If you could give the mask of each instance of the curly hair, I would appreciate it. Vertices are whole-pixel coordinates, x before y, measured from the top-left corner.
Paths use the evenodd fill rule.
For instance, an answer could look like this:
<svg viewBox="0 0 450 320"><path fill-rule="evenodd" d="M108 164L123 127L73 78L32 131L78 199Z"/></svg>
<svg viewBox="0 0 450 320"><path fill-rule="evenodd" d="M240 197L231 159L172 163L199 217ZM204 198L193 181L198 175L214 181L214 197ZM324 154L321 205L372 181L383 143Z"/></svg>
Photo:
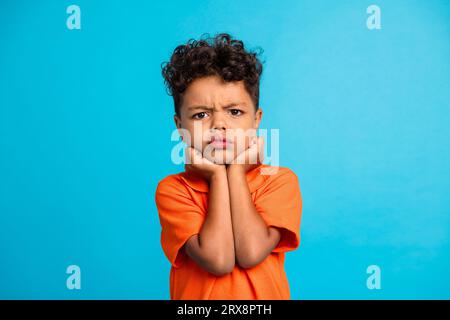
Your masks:
<svg viewBox="0 0 450 320"><path fill-rule="evenodd" d="M260 47L259 53L245 50L244 43L240 40L232 39L232 36L226 33L221 33L212 38L207 34L206 38L202 36L198 41L194 39L189 39L187 44L177 46L174 51L169 62L163 62L161 66L167 93L173 97L174 101L175 112L179 117L183 93L188 87L191 82L198 78L214 75L218 76L226 82L237 81L244 81L245 89L249 94L254 104L256 111L259 107L259 85L262 72L262 64L258 57L263 51Z"/></svg>

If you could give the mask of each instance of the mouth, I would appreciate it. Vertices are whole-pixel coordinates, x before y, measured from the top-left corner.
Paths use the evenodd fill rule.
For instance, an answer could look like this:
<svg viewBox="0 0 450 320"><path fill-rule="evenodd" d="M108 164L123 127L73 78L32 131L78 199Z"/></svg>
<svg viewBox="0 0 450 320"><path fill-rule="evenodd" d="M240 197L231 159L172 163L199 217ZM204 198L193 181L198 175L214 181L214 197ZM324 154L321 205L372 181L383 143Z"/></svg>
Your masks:
<svg viewBox="0 0 450 320"><path fill-rule="evenodd" d="M210 142L208 143L211 145L215 148L223 149L227 148L231 145L231 141L227 140L226 138L220 137L212 137Z"/></svg>

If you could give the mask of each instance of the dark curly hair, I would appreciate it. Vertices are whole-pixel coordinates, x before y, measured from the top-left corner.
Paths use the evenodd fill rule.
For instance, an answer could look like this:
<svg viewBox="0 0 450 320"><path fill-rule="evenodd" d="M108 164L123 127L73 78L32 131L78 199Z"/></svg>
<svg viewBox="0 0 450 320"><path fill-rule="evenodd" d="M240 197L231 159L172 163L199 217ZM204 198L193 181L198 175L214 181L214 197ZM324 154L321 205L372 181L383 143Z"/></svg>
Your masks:
<svg viewBox="0 0 450 320"><path fill-rule="evenodd" d="M212 38L207 34L203 34L198 41L194 39L189 39L187 44L177 46L174 51L169 62L161 63L162 73L168 94L173 96L174 101L175 113L179 116L180 107L182 103L182 95L192 81L198 78L213 75L218 76L227 82L243 80L246 89L252 99L256 110L259 108L259 85L263 67L261 62L257 57L264 51L259 47L259 53L245 50L243 41L232 39L232 36L226 33L221 33Z"/></svg>

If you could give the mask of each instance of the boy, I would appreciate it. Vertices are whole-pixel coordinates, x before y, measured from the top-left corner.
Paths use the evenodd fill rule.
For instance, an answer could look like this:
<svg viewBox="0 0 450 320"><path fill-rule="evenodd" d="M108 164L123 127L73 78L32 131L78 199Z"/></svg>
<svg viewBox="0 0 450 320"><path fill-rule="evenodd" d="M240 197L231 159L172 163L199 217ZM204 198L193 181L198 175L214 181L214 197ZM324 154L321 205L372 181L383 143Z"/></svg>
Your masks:
<svg viewBox="0 0 450 320"><path fill-rule="evenodd" d="M290 299L290 291L284 268L284 252L296 249L299 245L300 237L299 233L302 202L297 176L289 168L277 167L274 174L261 174L274 167L262 163L263 140L254 134L261 120L262 111L259 107L259 82L262 66L255 53L247 52L242 41L233 39L227 34L220 34L212 39L191 40L175 49L170 61L163 68L162 72L167 86L174 100L175 110L174 120L182 138L187 145L185 171L167 176L158 183L155 199L162 228L161 241L164 252L172 265L170 275L170 299Z"/></svg>

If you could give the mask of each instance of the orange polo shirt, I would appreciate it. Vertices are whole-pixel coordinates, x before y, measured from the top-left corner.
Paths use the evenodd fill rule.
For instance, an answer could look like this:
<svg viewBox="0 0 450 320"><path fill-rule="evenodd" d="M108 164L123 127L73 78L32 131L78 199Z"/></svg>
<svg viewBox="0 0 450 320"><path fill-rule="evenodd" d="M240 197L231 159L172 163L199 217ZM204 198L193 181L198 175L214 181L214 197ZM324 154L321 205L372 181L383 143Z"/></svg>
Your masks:
<svg viewBox="0 0 450 320"><path fill-rule="evenodd" d="M241 268L237 263L231 273L220 277L214 275L203 269L182 250L183 245L191 236L199 233L208 211L208 196L209 186L207 181L186 172L170 175L160 181L157 187L155 198L162 229L161 236L161 243L164 252L171 264L170 279L170 299L221 299L225 300L238 299L256 299L260 300L283 299L290 299L290 291L287 277L284 270L285 252L296 249L300 242L300 226L302 203L299 183L296 174L288 168L271 166L262 164L246 173L247 181L253 202L256 209L268 226L278 227L281 232L281 238L276 248L257 266L247 269ZM275 170L269 172L263 170Z"/></svg>

